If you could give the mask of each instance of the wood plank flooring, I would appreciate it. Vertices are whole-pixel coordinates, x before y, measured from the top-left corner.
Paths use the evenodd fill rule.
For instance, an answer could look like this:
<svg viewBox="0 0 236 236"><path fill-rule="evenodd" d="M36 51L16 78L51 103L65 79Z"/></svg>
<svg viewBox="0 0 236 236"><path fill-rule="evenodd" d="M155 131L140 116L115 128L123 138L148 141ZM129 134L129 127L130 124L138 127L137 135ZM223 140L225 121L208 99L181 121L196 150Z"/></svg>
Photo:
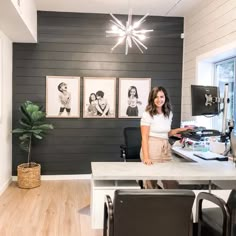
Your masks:
<svg viewBox="0 0 236 236"><path fill-rule="evenodd" d="M90 201L90 180L66 180L64 181L43 181L40 187L28 190L18 188L16 182L12 182L8 188L0 197L0 235L3 236L82 236L102 236L102 230L92 230L91 227L89 207Z"/></svg>

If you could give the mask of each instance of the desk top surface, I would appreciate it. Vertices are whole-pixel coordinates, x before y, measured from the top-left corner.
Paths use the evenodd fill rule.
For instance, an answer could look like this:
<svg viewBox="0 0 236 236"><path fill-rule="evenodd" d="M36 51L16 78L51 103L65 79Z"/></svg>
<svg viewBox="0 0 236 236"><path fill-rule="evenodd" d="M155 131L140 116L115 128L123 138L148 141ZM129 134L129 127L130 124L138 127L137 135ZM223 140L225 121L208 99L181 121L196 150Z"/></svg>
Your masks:
<svg viewBox="0 0 236 236"><path fill-rule="evenodd" d="M164 163L158 163L148 166L140 162L91 162L92 170L92 176L94 180L134 180L141 179L145 180L150 179L173 180L236 180L236 169L234 164L230 161L226 162L214 161L205 161L199 158L195 157L191 157L192 153L188 153L184 156L189 160L193 161L185 161L173 156L173 161Z"/></svg>

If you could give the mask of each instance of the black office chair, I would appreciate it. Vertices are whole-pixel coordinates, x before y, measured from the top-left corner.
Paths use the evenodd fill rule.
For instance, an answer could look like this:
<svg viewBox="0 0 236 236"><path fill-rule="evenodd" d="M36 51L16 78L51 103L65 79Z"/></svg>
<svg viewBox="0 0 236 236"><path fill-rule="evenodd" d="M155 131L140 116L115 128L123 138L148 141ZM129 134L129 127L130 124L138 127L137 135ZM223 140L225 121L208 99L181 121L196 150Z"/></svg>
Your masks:
<svg viewBox="0 0 236 236"><path fill-rule="evenodd" d="M117 190L116 189L113 202L109 196L106 196L106 202L104 206L104 223L103 236L178 236L192 236L192 221L191 217L192 213L192 207L195 196L192 190Z"/></svg>
<svg viewBox="0 0 236 236"><path fill-rule="evenodd" d="M140 158L141 140L141 132L140 127L127 127L123 129L124 138L124 142L125 144L120 145L120 157L123 158L124 162L129 161L141 161ZM142 179L137 181L141 188L144 188Z"/></svg>
<svg viewBox="0 0 236 236"><path fill-rule="evenodd" d="M205 193L203 192L199 194L196 201L197 207L197 214L196 218L198 222L198 236L236 236L236 189L233 189L230 194L227 203L222 199L210 193ZM203 208L202 205L204 200L210 201L218 206L213 208Z"/></svg>
<svg viewBox="0 0 236 236"><path fill-rule="evenodd" d="M130 160L128 161L140 161L140 157L141 139L141 134L140 127L125 127L123 133L124 131L124 144L120 145L120 153L121 159L122 157L124 161Z"/></svg>
<svg viewBox="0 0 236 236"><path fill-rule="evenodd" d="M120 145L120 157L123 158L124 161L140 161L140 157L141 141L141 132L140 127L125 127L123 133L124 131L124 144ZM181 138L175 136L171 136L170 138L169 136L169 142L171 145L175 143L174 142L181 139Z"/></svg>

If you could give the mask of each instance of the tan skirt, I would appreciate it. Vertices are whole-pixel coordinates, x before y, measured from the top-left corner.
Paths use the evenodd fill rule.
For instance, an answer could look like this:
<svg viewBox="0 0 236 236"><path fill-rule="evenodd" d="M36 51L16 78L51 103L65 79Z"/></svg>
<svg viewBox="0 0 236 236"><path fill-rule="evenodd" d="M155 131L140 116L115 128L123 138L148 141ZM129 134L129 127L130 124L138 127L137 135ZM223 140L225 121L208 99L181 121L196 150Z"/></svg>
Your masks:
<svg viewBox="0 0 236 236"><path fill-rule="evenodd" d="M171 147L167 139L165 139L154 137L149 137L149 141L148 145L149 151L149 157L153 163L157 163L166 162L172 161L171 148ZM177 181L173 180L163 180L161 181L164 189L177 189L179 185ZM149 189L158 188L157 181L158 180L147 180L142 184L144 184L144 188ZM142 149L140 151L140 156L141 160L143 160L143 156Z"/></svg>
<svg viewBox="0 0 236 236"><path fill-rule="evenodd" d="M155 137L149 137L148 146L149 153L149 157L153 163L163 162L167 162L172 160L171 153L171 147L168 141L168 139L164 139ZM143 160L143 156L142 147L140 151L140 156L141 160Z"/></svg>

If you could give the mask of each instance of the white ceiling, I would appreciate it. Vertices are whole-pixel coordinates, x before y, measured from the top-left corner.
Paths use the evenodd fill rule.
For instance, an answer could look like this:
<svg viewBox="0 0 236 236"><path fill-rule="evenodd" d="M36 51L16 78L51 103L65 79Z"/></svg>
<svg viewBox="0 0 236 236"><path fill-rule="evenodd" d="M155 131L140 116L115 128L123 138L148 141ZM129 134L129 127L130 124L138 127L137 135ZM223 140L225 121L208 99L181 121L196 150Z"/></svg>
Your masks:
<svg viewBox="0 0 236 236"><path fill-rule="evenodd" d="M35 0L37 8L37 10L44 11L72 12L91 13L102 13L109 14L107 13L120 14L128 14L128 11L131 7L134 15L144 15L148 13L155 16L185 16L189 11L195 7L204 0Z"/></svg>

